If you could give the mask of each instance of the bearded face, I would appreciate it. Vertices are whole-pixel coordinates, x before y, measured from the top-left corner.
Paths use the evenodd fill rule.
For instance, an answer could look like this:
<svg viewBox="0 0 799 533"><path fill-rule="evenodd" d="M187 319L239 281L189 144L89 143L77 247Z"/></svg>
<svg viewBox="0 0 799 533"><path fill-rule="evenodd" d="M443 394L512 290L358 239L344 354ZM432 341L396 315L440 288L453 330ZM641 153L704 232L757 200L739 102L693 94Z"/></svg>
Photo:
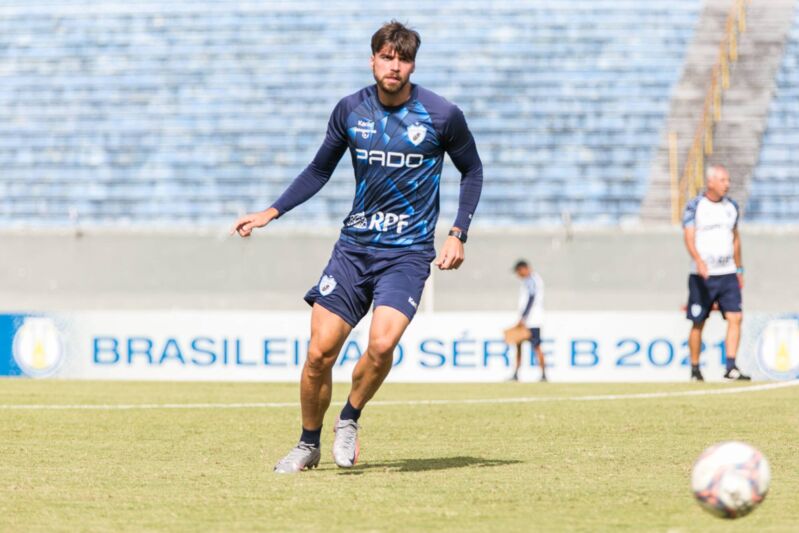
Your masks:
<svg viewBox="0 0 799 533"><path fill-rule="evenodd" d="M415 66L415 62L406 58L401 58L397 52L389 45L387 44L371 57L371 64L375 81L383 92L393 95L400 93L405 89L408 84L411 74L414 70Z"/></svg>

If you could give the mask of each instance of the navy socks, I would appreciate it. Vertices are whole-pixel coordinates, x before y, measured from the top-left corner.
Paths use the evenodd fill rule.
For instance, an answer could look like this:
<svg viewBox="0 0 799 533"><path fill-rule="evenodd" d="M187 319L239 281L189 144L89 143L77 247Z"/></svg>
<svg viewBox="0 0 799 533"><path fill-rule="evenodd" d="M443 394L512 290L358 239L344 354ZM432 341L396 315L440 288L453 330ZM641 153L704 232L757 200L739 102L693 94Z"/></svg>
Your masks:
<svg viewBox="0 0 799 533"><path fill-rule="evenodd" d="M313 446L316 448L320 448L321 427L315 430L308 430L303 427L301 436L300 441Z"/></svg>
<svg viewBox="0 0 799 533"><path fill-rule="evenodd" d="M300 441L318 448L320 447L321 433L322 429L321 427L315 430L309 430L303 427L302 430ZM361 414L361 409L357 409L353 407L348 398L348 399L339 417L340 420L352 420L357 422Z"/></svg>
<svg viewBox="0 0 799 533"><path fill-rule="evenodd" d="M353 407L348 398L346 403L340 414L339 419L342 420L352 420L357 422L361 414L361 409L357 409Z"/></svg>

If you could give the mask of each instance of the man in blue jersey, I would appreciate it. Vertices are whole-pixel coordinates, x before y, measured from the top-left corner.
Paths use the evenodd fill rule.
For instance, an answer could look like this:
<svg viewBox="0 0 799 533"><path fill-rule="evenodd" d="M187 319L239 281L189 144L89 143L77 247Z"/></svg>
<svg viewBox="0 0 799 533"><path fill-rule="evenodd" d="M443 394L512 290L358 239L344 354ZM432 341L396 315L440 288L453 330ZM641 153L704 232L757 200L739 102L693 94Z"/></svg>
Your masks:
<svg viewBox="0 0 799 533"><path fill-rule="evenodd" d="M738 230L739 210L737 203L726 196L730 185L729 173L722 165L708 167L705 192L687 202L683 217L684 241L692 262L688 283L689 293L687 317L692 323L688 341L691 361L691 381L704 381L699 362L701 350L703 328L714 304L718 305L728 325L726 339L726 371L723 378L734 380L751 380L736 366L736 357L739 344L742 319L742 293L744 268L742 262L741 243Z"/></svg>
<svg viewBox="0 0 799 533"><path fill-rule="evenodd" d="M376 392L392 367L394 349L414 316L433 260L440 270L458 269L464 259L464 243L482 188L482 166L475 143L460 109L436 94L410 82L420 41L418 33L393 20L373 34L371 65L376 83L340 100L330 117L325 140L310 164L268 210L239 217L232 230L244 238L313 196L328 180L346 150L350 152L356 180L354 203L320 280L304 297L312 307L310 344L301 379L302 431L298 445L274 467L277 473L291 473L318 466L321 429L325 413L331 401L332 368L348 335L373 305L373 313L367 349L354 368L350 395L336 422L333 455L338 467L351 468L358 459L358 420L363 408ZM439 185L445 152L462 174L458 214L437 259L434 248L434 233L439 211Z"/></svg>

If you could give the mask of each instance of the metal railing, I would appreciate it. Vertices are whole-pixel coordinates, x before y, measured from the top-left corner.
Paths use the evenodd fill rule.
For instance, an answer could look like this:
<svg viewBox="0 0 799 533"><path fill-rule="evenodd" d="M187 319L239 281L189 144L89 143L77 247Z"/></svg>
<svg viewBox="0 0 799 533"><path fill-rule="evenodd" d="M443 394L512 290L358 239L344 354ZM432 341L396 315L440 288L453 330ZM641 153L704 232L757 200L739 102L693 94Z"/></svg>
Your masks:
<svg viewBox="0 0 799 533"><path fill-rule="evenodd" d="M687 201L703 188L706 156L712 155L714 146L714 126L720 120L724 91L730 87L730 65L738 60L738 38L746 29L746 6L750 0L734 0L726 20L724 36L719 46L718 60L712 69L708 88L706 92L700 117L693 140L689 148L681 176L678 177L677 148L676 134L670 132L669 137L672 219L673 223L679 223L681 213Z"/></svg>

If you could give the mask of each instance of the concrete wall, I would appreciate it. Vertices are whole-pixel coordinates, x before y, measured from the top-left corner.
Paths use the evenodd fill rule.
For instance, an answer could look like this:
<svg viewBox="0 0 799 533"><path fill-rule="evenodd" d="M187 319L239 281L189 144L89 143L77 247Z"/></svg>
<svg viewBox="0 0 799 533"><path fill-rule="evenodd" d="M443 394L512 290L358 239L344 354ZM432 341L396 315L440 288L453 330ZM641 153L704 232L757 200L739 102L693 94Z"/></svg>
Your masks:
<svg viewBox="0 0 799 533"><path fill-rule="evenodd" d="M44 311L110 309L227 309L298 310L307 308L301 298L308 287L317 282L338 233L328 228L313 234L283 228L277 223L247 240L227 236L225 230L198 232L126 232L88 231L79 236L72 232L0 232L0 311ZM433 276L435 310L502 310L515 308L518 282L509 270L516 258L527 258L546 280L546 307L551 310L675 310L685 303L688 261L679 228L665 228L641 230L577 230L570 238L561 230L472 230L466 249L466 262L457 272L435 272ZM742 228L743 252L747 272L744 296L746 310L771 311L799 311L799 284L795 282L794 265L799 265L799 230Z"/></svg>

